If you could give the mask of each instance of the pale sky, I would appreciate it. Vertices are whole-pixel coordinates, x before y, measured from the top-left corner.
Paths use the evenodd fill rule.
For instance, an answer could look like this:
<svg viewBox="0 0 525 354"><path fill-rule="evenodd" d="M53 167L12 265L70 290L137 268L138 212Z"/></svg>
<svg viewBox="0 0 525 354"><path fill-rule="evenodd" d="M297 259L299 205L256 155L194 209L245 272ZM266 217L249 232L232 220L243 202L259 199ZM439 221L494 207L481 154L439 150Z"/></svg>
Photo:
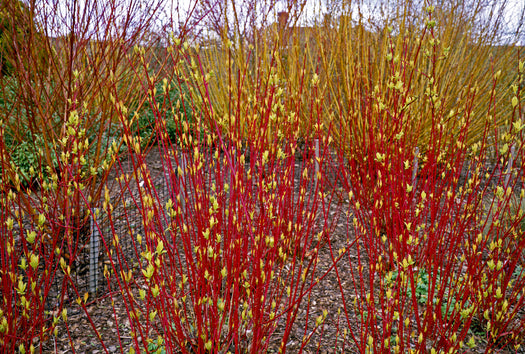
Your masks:
<svg viewBox="0 0 525 354"><path fill-rule="evenodd" d="M175 22L184 21L186 13L190 10L196 0L165 0L165 5L164 10L165 16L161 16L161 22L166 22L166 17L171 13ZM336 3L339 1L321 0L307 0L307 5L303 14L300 19L299 23L303 25L309 22L321 19L327 8L327 3ZM525 0L507 0L507 10L504 16L506 20L511 28L516 28L519 16L522 12L525 5ZM67 5L71 1L57 0L43 0L35 2L40 4L47 10L50 15L54 10L48 10L59 8L58 14L50 17L61 18L68 12ZM287 9L285 3L293 0L280 0L275 7L275 12ZM371 6L362 6L361 11L365 17L369 16L376 17L369 13ZM164 0L134 0L144 4L146 6L154 2ZM521 32L521 44L525 46L525 28ZM360 3L373 4L378 0L359 0ZM100 7L106 6L109 2L102 0L98 1ZM270 22L275 21L275 13L268 18ZM54 29L60 31L60 23L56 23ZM224 0L209 0L210 4L216 1L226 1ZM451 0L436 0L436 2L442 1L446 2ZM178 4L179 13L175 12ZM352 9L357 8L353 5ZM339 0L340 3L345 0ZM471 0L475 2L480 0ZM357 1L353 1L354 5ZM425 2L423 0L418 1Z"/></svg>
<svg viewBox="0 0 525 354"><path fill-rule="evenodd" d="M327 7L326 4L330 2L337 3L338 1L320 0L307 0L307 6L305 6L305 10L299 21L302 24L315 21L316 19L320 20ZM510 28L515 29L518 23L518 19L525 6L525 0L506 0L507 5L504 17ZM185 10L189 9L194 2L191 0L166 0L171 4L178 4L180 9ZM275 12L286 10L286 1L281 1L277 4ZM525 28L521 32L521 43L525 46ZM364 16L369 16L374 14L367 13L367 7L363 6L361 10ZM360 0L359 2L368 4L375 3L377 0ZM449 0L437 0L432 2L436 3L444 1L445 3ZM273 14L270 21L275 21L275 14ZM359 1L353 0L354 5ZM425 0L419 0L423 3ZM216 1L225 1L223 0L215 0ZM343 1L339 0L340 4ZM477 2L478 0L471 0Z"/></svg>

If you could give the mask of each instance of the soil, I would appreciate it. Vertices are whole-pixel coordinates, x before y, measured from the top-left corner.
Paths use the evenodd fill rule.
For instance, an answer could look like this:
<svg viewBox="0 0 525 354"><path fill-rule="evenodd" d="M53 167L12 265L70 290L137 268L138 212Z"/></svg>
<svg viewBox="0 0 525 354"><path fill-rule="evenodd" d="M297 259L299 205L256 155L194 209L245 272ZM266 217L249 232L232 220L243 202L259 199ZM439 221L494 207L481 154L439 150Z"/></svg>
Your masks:
<svg viewBox="0 0 525 354"><path fill-rule="evenodd" d="M322 277L318 284L313 288L309 298L304 300L286 347L288 353L295 353L300 350L304 336L310 334L317 317L326 311L327 317L322 327L313 334L309 342L303 349L305 353L355 353L359 352L348 337L346 341L340 338L344 330L350 328L358 333L357 314L352 307L351 301L347 300L347 304L342 304L341 287L347 296L354 291L354 281L351 276L357 267L357 256L366 270L367 260L363 253L358 254L353 230L346 225L351 225L350 205L343 198L337 198L330 211L332 227L330 238L319 251L315 278ZM84 311L74 300L67 303L68 329L61 320L58 329L58 334L56 338L52 336L43 343L34 342L37 349L42 346L43 352L75 353L128 353L133 343L130 334L130 325L123 299L113 283L111 291L105 287L95 295L90 297ZM162 166L156 149L152 149L145 161L155 179L162 178ZM273 336L270 340L269 352L277 354L284 325L279 323ZM332 268L334 263L330 252L338 253L340 249L347 249L343 260L336 265L340 280ZM478 346L467 353L484 353L482 333L476 338ZM347 323L343 313L343 305L356 318L355 323ZM85 313L87 312L99 335L98 338ZM368 290L369 286L365 280L362 290ZM124 168L131 172L131 166ZM335 179L333 175L328 178Z"/></svg>

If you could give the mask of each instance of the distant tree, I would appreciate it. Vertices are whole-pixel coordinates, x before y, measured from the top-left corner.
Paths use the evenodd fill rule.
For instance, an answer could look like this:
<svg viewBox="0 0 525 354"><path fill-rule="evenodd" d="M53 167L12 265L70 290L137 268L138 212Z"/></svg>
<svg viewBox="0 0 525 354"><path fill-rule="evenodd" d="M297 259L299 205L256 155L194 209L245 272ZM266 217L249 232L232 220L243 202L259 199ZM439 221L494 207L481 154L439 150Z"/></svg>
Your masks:
<svg viewBox="0 0 525 354"><path fill-rule="evenodd" d="M204 37L226 38L231 40L248 38L256 28L260 28L266 26L271 20L269 17L275 10L278 1L274 0L250 1L252 0L200 0L191 11L190 16L192 22L199 23L200 32L197 37Z"/></svg>
<svg viewBox="0 0 525 354"><path fill-rule="evenodd" d="M28 55L36 55L38 62L42 64L46 61L42 51L35 53L25 53L23 48L27 48L26 44L30 42L43 44L37 37L42 36L37 30L32 12L28 6L23 2L19 0L2 0L0 3L0 63L1 75L11 75L17 65L17 61L24 58Z"/></svg>
<svg viewBox="0 0 525 354"><path fill-rule="evenodd" d="M20 18L24 12L27 12L27 6L20 1L16 0L11 1L7 0L0 3L0 66L2 75L9 75L13 69L13 62L16 50L15 42L23 35L24 28L19 25L21 23Z"/></svg>

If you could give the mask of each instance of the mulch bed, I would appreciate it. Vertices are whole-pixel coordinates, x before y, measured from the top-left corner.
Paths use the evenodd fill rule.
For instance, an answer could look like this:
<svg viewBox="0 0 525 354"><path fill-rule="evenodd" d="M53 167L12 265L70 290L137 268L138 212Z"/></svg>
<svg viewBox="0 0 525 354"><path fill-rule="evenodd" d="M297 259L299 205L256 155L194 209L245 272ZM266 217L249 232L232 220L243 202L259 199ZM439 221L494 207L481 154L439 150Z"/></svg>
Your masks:
<svg viewBox="0 0 525 354"><path fill-rule="evenodd" d="M288 352L295 353L300 349L305 335L309 335L316 318L326 310L328 315L322 328L312 335L311 339L303 349L305 353L337 353L342 352L353 353L358 351L348 340L343 344L339 338L338 347L334 347L335 339L341 337L344 329L348 327L342 311L343 302L339 285L346 289L353 289L350 267L357 267L357 252L355 246L348 247L355 239L351 224L350 204L346 201L338 198L331 206L329 213L333 227L330 237L331 250L336 253L341 249L349 248L344 260L338 263L339 281L332 268L333 262L329 245L325 244L318 254L318 263L315 277L323 277L313 289L309 298L305 298L293 328L292 334L286 346ZM87 306L87 310L101 337L96 336L83 309L73 301L67 303L68 314L69 334L61 321L57 338L51 337L42 344L43 352L71 353L103 353L128 352L133 343L130 334L130 325L124 303L118 291L109 292L102 277L99 293L92 297L97 298ZM163 179L162 166L157 152L154 147L145 160L156 182ZM269 353L278 352L281 335L285 326L280 322L270 342ZM468 353L484 352L483 340L480 336L477 340L478 346ZM366 271L367 259L362 253L360 261ZM356 323L349 324L357 331L357 316ZM349 311L353 313L352 304L347 304ZM130 259L134 258L134 251L130 249ZM114 283L111 289L117 289ZM334 179L333 175L327 177ZM367 282L363 282L367 288ZM308 322L308 328L304 327Z"/></svg>

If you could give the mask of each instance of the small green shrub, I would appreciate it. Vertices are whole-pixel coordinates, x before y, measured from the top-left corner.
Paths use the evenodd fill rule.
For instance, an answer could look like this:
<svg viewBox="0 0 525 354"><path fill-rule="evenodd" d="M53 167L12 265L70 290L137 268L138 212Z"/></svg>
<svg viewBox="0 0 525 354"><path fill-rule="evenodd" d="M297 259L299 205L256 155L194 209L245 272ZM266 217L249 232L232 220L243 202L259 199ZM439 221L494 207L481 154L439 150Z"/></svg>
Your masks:
<svg viewBox="0 0 525 354"><path fill-rule="evenodd" d="M165 354L166 352L165 347L163 343L162 338L159 337L159 338L155 340L148 344L148 352L158 354Z"/></svg>
<svg viewBox="0 0 525 354"><path fill-rule="evenodd" d="M24 184L28 183L35 175L35 169L38 168L39 162L38 153L37 148L33 142L29 140L25 140L15 147L11 155L13 164L14 163L22 177L24 178L22 182Z"/></svg>
<svg viewBox="0 0 525 354"><path fill-rule="evenodd" d="M50 175L50 171L54 171L58 166L58 162L55 150L50 154L51 158L51 165L46 164L42 157L41 152L44 147L42 137L39 135L32 136L28 132L21 141L17 141L12 134L4 134L4 141L6 149L9 153L10 159L10 163L21 179L20 181L25 188L30 185L40 174L46 181ZM2 171L0 165L0 172Z"/></svg>
<svg viewBox="0 0 525 354"><path fill-rule="evenodd" d="M180 130L180 123L174 119L176 114L191 126L194 122L194 115L189 104L183 104L183 102L187 102L189 97L188 88L184 85L181 90L177 84L172 86L167 95L164 94L163 86L163 82L158 82L155 86L155 93L154 102L148 101L142 109L132 111L130 118L137 114L138 118L135 122L132 129L141 140L142 147L156 143L158 138L156 134L156 123L155 112L164 114L163 120L166 124L165 129L171 142L175 144L179 144ZM158 109L153 108L151 104L156 104Z"/></svg>
<svg viewBox="0 0 525 354"><path fill-rule="evenodd" d="M41 153L45 148L43 137L39 134L32 135L29 131L29 129L25 128L26 133L19 137L8 128L4 132L4 141L6 149L9 153L11 163L21 178L22 185L27 187L33 181L41 175L44 181L48 181L51 171L56 171L58 167L57 150L53 147L50 154L51 163L46 162ZM97 140L101 139L101 145L110 147L116 144L120 147L121 137L120 132L116 125L106 130L99 138L98 133L99 129L93 129L87 132L89 147L86 157L88 161L95 160ZM110 157L106 150L105 162L109 163ZM92 164L88 163L83 167L87 171ZM100 174L102 167L98 166L97 170ZM124 152L124 147L121 147L120 152Z"/></svg>
<svg viewBox="0 0 525 354"><path fill-rule="evenodd" d="M431 279L428 272L424 269L420 269L417 278L417 282L415 286L415 296L419 304L423 305L427 304L429 296L430 288L431 284L430 283ZM448 301L441 301L441 309L442 313L449 317L452 314L454 306L456 303L456 299L452 298L450 301L451 305L447 309L447 305ZM398 279L399 274L397 270L393 272L391 280L389 281L391 285L395 284L399 284L400 279ZM412 290L410 285L407 286L406 295L407 299L412 299ZM439 273L436 278L436 284L440 284L442 280ZM438 298L435 295L432 300L432 302L434 305L438 302ZM433 287L437 290L437 285Z"/></svg>

